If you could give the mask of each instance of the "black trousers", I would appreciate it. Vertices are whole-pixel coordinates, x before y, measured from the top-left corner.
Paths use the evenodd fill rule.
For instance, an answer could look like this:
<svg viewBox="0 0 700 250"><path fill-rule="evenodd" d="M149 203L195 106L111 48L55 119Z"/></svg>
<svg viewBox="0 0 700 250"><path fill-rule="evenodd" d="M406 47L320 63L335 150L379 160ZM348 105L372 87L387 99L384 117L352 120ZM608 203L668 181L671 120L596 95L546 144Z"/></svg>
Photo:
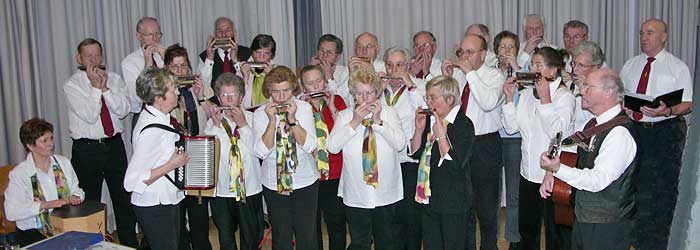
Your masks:
<svg viewBox="0 0 700 250"><path fill-rule="evenodd" d="M687 126L684 120L680 118L675 118L657 123L652 127L646 127L639 125L635 125L638 135L637 171L634 180L636 184L636 202L637 207L636 238L634 245L637 250L658 249L666 249L671 226L675 210L678 194L679 175L682 163L682 157L685 145Z"/></svg>
<svg viewBox="0 0 700 250"><path fill-rule="evenodd" d="M399 240L403 240L403 238L399 239L397 218L398 202L383 206L372 209L367 209L350 207L346 206L346 210L351 240L348 250L367 250L371 249L371 244L374 240L375 249L382 250L394 250L398 249L397 245Z"/></svg>
<svg viewBox="0 0 700 250"><path fill-rule="evenodd" d="M136 219L130 203L130 195L123 187L125 173L127 166L127 159L123 141L120 134L116 134L113 138L102 141L88 140L82 139L73 141L71 162L73 166L79 181L79 186L85 191L85 201L101 201L101 196L103 181L106 181L113 205L120 244L135 248L137 247L137 242L135 230Z"/></svg>
<svg viewBox="0 0 700 250"><path fill-rule="evenodd" d="M529 181L521 177L520 185L519 216L519 224L521 240L520 243L520 249L527 250L540 250L540 234L543 222L545 227L546 250L569 250L571 247L571 228L561 225L554 224L554 215L552 199L541 199L539 192L540 184Z"/></svg>
<svg viewBox="0 0 700 250"><path fill-rule="evenodd" d="M573 227L572 242L572 250L629 250L631 245L632 237L633 224L631 220L625 220L617 222L607 223L582 223L575 219Z"/></svg>
<svg viewBox="0 0 700 250"><path fill-rule="evenodd" d="M322 215L327 228L329 241L329 250L346 250L346 234L347 230L346 221L345 208L341 198L337 196L338 191L339 179L334 180L321 181L318 194L317 230L317 235L318 249L323 249L323 239L321 229L321 217Z"/></svg>
<svg viewBox="0 0 700 250"><path fill-rule="evenodd" d="M47 237L42 234L38 229L22 230L18 228L16 228L15 237L16 235L16 240L20 245L22 247L29 245L47 238Z"/></svg>
<svg viewBox="0 0 700 250"><path fill-rule="evenodd" d="M467 218L469 216L467 212L456 214L448 214L438 213L429 209L423 208L421 213L423 224L422 236L423 240L423 250L439 250L462 249L466 248L466 240L464 236L461 232L467 231L467 224L463 223ZM402 234L402 240L405 238Z"/></svg>
<svg viewBox="0 0 700 250"><path fill-rule="evenodd" d="M467 244L465 249L476 249L477 216L481 240L480 249L485 250L497 250L498 228L498 217L500 210L500 191L502 176L501 172L502 168L502 154L501 139L497 131L493 133L477 136L474 141L473 152L470 160L471 176L474 198L473 203L474 205L469 214L467 230Z"/></svg>
<svg viewBox="0 0 700 250"><path fill-rule="evenodd" d="M246 202L236 202L235 198L216 197L211 200L212 217L215 225L217 227L220 247L223 250L236 250L235 231L240 227L240 249L245 250L257 250L259 244L262 240L262 233L264 229L263 220L262 197L262 193L257 194L246 197Z"/></svg>
<svg viewBox="0 0 700 250"><path fill-rule="evenodd" d="M422 227L421 220L421 207L415 200L416 187L417 179L418 163L409 162L401 163L404 198L398 203L398 219L400 226L400 231L401 239L399 242L399 249L406 250L420 250L422 236L421 231Z"/></svg>
<svg viewBox="0 0 700 250"><path fill-rule="evenodd" d="M212 248L211 244L209 241L209 198L203 197L201 198L202 204L199 204L197 196L185 196L185 198L181 203L181 208L182 224L181 228L183 229L181 237L183 242L186 246L191 246L191 250L211 250ZM189 230L187 230L186 224L189 224Z"/></svg>
<svg viewBox="0 0 700 250"><path fill-rule="evenodd" d="M300 189L295 190L289 195L282 195L273 190L265 188L263 192L267 206L268 212L268 216L272 229L272 246L273 250L283 249L290 250L294 248L293 239L296 244L296 249L308 249L313 250L318 248L316 232L317 234L316 226L317 206L313 206L318 203L318 193L319 185L318 181L311 185Z"/></svg>
<svg viewBox="0 0 700 250"><path fill-rule="evenodd" d="M155 250L164 249L177 249L184 250L182 247L183 245L181 241L181 210L180 205L159 205L148 207L141 207L133 205L133 209L139 222L140 227L143 231L145 237L149 244L150 248Z"/></svg>

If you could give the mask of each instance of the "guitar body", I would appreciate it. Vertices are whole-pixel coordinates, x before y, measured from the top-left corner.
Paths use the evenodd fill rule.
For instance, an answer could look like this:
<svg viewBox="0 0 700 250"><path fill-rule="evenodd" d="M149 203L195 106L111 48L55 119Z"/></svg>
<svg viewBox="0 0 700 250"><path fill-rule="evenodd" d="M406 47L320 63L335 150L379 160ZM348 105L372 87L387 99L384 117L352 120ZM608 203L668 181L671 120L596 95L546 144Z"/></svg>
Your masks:
<svg viewBox="0 0 700 250"><path fill-rule="evenodd" d="M563 181L562 181L555 177L552 193L552 197L554 205L554 220L556 224L572 226L574 221L574 200L572 199L574 190L570 185ZM560 158L560 162L568 167L576 167L577 154L569 152L561 152Z"/></svg>

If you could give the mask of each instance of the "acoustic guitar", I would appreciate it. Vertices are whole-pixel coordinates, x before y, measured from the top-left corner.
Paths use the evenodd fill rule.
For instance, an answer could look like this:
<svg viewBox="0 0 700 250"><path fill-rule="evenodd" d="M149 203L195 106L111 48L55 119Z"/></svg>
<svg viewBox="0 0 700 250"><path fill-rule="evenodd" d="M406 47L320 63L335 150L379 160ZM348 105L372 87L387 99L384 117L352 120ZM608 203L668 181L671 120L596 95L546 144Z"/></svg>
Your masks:
<svg viewBox="0 0 700 250"><path fill-rule="evenodd" d="M555 177L552 192L552 198L554 205L554 222L561 225L572 226L574 221L574 199L575 189L565 182ZM560 163L568 167L576 167L577 154L569 152L560 152L562 136L560 131L552 140L549 147L548 154L549 158L555 158L558 154L560 158Z"/></svg>

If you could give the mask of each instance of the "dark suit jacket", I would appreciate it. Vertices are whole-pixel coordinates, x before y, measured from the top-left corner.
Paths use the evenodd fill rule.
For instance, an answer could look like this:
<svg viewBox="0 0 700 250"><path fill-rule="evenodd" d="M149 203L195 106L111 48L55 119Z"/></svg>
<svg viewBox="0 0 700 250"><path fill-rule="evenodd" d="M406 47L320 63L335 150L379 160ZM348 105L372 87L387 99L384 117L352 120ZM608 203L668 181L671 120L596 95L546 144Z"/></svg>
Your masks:
<svg viewBox="0 0 700 250"><path fill-rule="evenodd" d="M223 59L218 56L218 53L216 53L213 60L214 62L212 70L212 76L210 84L213 90L214 88L215 82L219 75L223 73ZM250 48L244 46L238 45L237 56L238 61L243 62L247 61L253 53ZM219 106L219 102L217 96L213 96L208 100L214 104ZM200 59L205 62L207 55L205 50L199 54Z"/></svg>
<svg viewBox="0 0 700 250"><path fill-rule="evenodd" d="M442 213L465 213L471 208L473 194L471 181L469 160L472 153L472 148L475 136L475 132L473 124L469 118L463 112L459 112L452 124L448 124L447 129L447 133L452 146L448 153L452 159L443 161L442 165L438 167L440 156L440 151L438 145L434 144L431 151L430 170L430 186L432 194L429 204L423 206L426 209L430 209L435 212ZM430 130L430 120L426 119L426 128L423 132L421 146L411 157L419 160L425 148L425 142L428 138L427 135ZM404 197L412 199L415 197Z"/></svg>

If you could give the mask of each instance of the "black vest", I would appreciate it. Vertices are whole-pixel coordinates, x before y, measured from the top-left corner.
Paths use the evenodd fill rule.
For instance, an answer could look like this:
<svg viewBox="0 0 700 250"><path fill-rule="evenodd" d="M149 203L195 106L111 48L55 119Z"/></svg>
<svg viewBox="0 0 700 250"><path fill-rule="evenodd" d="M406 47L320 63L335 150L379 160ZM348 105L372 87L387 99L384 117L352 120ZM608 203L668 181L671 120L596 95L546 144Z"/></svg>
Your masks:
<svg viewBox="0 0 700 250"><path fill-rule="evenodd" d="M615 222L625 219L631 219L636 212L635 197L635 187L632 179L637 165L637 155L619 178L612 182L609 186L598 192L592 192L581 190L577 190L575 198L575 213L577 220L583 223L604 223ZM582 169L592 169L594 166L594 161L599 153L600 147L612 128L597 134L593 143L593 150L589 152L579 147L578 152L577 168ZM614 127L623 127L628 130L635 140L635 142L637 137L632 122L629 118L624 122ZM622 113L618 115L626 115Z"/></svg>
<svg viewBox="0 0 700 250"><path fill-rule="evenodd" d="M214 62L212 70L212 75L210 84L213 90L214 88L215 82L219 75L223 73L223 60L218 56L218 52L215 52L215 55L213 61ZM252 53L248 47L238 45L237 61L244 62L248 60ZM207 53L206 55L206 50L199 54L199 56L202 61L206 61Z"/></svg>

